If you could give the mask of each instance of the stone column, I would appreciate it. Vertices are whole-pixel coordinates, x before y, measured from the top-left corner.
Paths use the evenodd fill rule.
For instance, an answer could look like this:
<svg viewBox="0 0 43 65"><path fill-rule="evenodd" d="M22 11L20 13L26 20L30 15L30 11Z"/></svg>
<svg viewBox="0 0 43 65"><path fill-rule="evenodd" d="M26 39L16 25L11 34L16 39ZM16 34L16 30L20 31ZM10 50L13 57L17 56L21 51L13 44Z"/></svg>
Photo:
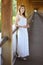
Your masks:
<svg viewBox="0 0 43 65"><path fill-rule="evenodd" d="M2 12L2 37L8 36L9 38L9 39L2 47L2 53L3 61L3 65L12 65L12 59L11 54L12 52L11 51L12 39L12 1L10 0L2 0L2 6L1 4L2 9L1 14Z"/></svg>

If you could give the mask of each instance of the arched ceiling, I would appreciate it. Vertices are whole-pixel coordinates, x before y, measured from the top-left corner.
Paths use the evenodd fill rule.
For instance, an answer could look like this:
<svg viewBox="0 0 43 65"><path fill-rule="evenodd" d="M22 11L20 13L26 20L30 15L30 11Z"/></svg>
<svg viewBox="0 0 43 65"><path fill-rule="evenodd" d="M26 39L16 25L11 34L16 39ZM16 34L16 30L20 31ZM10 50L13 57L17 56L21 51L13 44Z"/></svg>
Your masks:
<svg viewBox="0 0 43 65"><path fill-rule="evenodd" d="M43 5L43 0L30 0L28 1L35 5Z"/></svg>
<svg viewBox="0 0 43 65"><path fill-rule="evenodd" d="M43 3L43 0L29 0L30 2L35 3Z"/></svg>
<svg viewBox="0 0 43 65"><path fill-rule="evenodd" d="M29 0L29 1L33 6L35 8L43 7L43 0Z"/></svg>

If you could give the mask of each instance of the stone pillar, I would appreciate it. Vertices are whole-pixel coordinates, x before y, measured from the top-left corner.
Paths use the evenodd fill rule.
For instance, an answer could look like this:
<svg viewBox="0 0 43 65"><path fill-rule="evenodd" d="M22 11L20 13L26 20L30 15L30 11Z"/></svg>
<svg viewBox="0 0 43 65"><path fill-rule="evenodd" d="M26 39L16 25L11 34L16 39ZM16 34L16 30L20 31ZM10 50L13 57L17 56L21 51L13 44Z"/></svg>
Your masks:
<svg viewBox="0 0 43 65"><path fill-rule="evenodd" d="M9 39L2 47L2 53L3 61L3 65L12 65L12 59L11 54L12 56L11 52L12 54L11 50L12 42L11 44L12 40L11 41L12 37L12 1L10 0L2 0L2 6L1 4L2 9L1 14L2 12L2 37L8 36L9 38Z"/></svg>

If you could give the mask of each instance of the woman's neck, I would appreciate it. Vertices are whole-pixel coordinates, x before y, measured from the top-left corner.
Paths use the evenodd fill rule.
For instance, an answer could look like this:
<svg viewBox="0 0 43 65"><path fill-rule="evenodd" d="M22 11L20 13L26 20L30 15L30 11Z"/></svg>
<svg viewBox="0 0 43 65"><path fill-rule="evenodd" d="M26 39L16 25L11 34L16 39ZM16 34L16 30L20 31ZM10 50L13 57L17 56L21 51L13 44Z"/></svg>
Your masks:
<svg viewBox="0 0 43 65"><path fill-rule="evenodd" d="M23 14L20 14L20 16L25 17Z"/></svg>
<svg viewBox="0 0 43 65"><path fill-rule="evenodd" d="M20 15L23 16L22 12Z"/></svg>

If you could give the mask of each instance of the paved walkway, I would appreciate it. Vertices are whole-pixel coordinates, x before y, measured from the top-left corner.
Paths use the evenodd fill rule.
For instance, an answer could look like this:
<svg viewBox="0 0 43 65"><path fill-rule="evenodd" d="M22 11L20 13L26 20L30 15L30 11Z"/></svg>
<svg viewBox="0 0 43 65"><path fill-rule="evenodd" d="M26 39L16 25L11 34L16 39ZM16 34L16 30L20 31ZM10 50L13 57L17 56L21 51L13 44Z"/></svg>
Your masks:
<svg viewBox="0 0 43 65"><path fill-rule="evenodd" d="M33 21L30 32L29 31L30 35L30 57L27 57L29 58L25 61L20 60L22 59L16 59L16 61L14 65L43 65L43 19L42 21L38 13L35 13L34 17L32 21Z"/></svg>

